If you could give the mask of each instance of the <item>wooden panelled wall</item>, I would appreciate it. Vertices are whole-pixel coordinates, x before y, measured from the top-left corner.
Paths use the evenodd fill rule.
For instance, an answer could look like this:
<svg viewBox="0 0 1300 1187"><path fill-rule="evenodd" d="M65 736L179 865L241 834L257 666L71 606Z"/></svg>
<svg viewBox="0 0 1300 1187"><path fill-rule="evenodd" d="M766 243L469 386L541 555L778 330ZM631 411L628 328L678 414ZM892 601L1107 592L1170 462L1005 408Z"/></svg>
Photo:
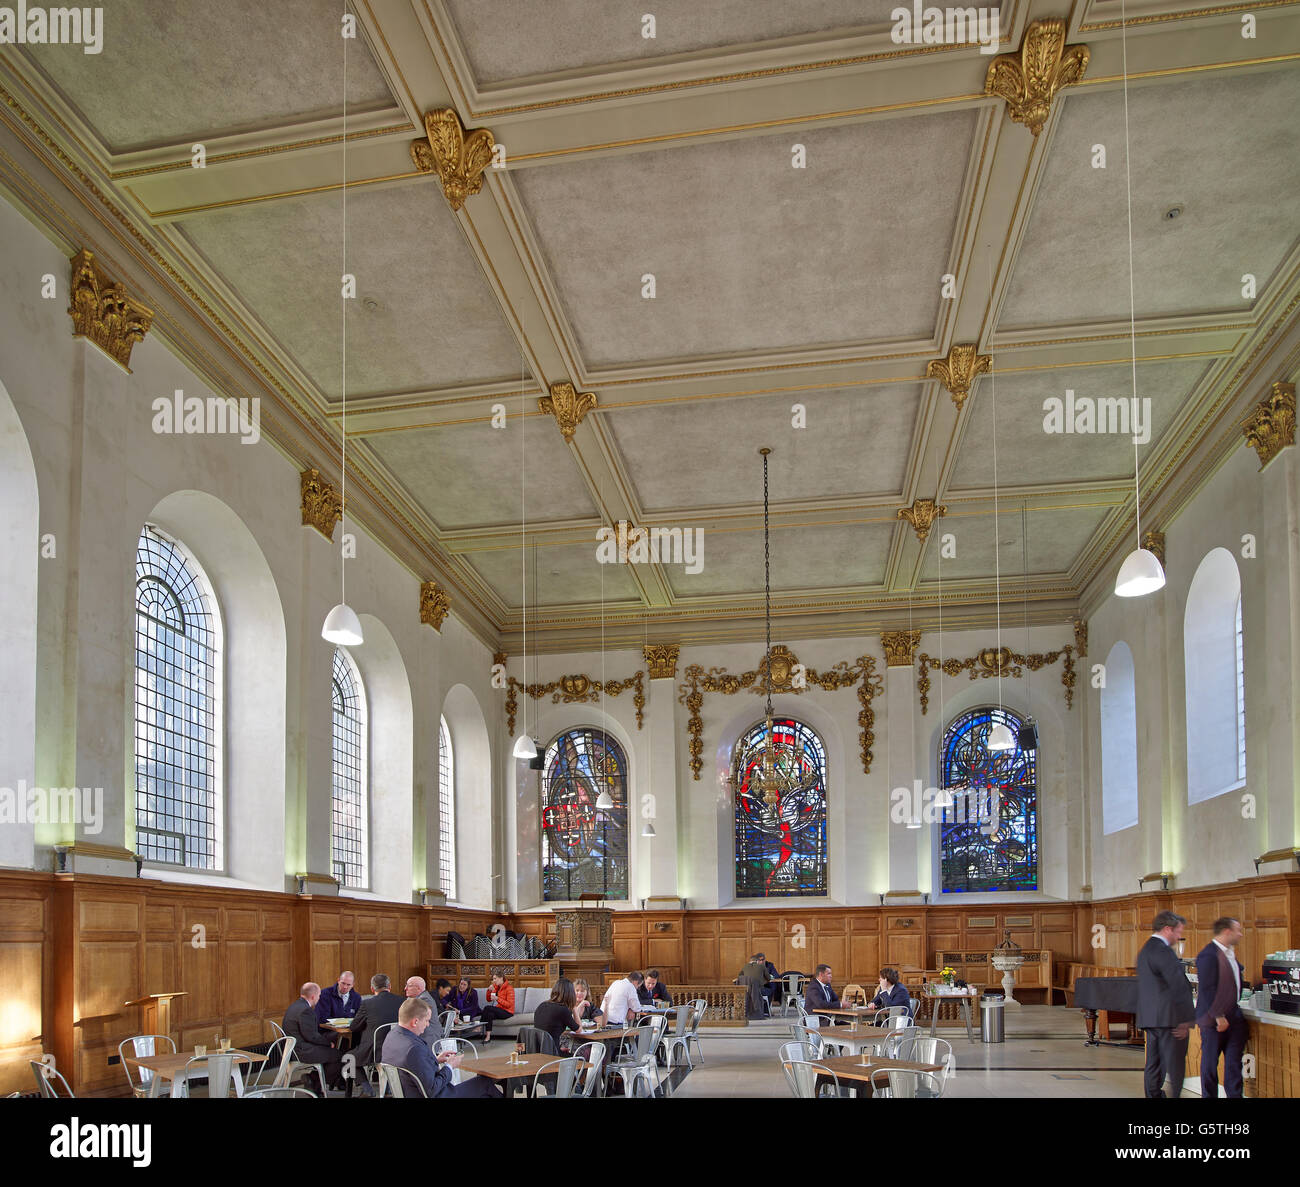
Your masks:
<svg viewBox="0 0 1300 1187"><path fill-rule="evenodd" d="M79 1094L126 1094L126 1080L116 1060L118 1042L139 1031L138 1011L123 1004L148 992L184 991L173 1007L173 1032L186 1047L224 1033L237 1043L269 1040L268 1019L279 1020L304 981L330 982L343 967L355 970L360 988L379 970L400 982L441 954L448 929L471 935L497 922L542 937L554 930L549 911L503 918L486 912L189 886L159 881L0 871L0 961L5 987L0 1012L0 1093L35 1087L26 1061L50 1050ZM1218 914L1234 914L1244 921L1243 957L1249 976L1256 976L1264 953L1300 944L1300 874L1288 874L1187 891L1142 894L1104 902L798 909L794 906L703 911L628 911L615 914L614 948L616 969L658 967L669 985L728 983L752 953L762 949L779 968L808 969L822 961L834 967L836 983L871 984L881 964L931 969L940 950L990 950L1008 926L1022 948L1051 949L1056 960L1131 967L1155 912L1168 906L1189 918L1189 952L1203 945ZM1105 935L1105 946L1093 948L1093 934Z"/></svg>

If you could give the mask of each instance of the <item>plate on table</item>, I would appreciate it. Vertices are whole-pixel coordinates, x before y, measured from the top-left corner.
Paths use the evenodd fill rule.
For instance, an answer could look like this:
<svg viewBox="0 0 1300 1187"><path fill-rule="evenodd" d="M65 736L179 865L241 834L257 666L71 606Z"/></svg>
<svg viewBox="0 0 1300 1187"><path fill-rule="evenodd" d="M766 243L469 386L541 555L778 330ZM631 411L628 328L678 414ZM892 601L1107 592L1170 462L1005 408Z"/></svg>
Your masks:
<svg viewBox="0 0 1300 1187"><path fill-rule="evenodd" d="M350 1026L352 1019L347 1017L342 1017L338 1018L331 1018L327 1020L328 1024L334 1026Z"/></svg>

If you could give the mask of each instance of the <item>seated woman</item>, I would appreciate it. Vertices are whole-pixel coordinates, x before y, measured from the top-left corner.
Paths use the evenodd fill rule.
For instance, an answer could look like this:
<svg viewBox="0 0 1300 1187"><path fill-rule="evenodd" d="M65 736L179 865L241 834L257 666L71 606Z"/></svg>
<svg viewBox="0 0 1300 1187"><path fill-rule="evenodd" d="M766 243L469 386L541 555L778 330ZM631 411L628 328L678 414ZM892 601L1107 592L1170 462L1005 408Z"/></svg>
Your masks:
<svg viewBox="0 0 1300 1187"><path fill-rule="evenodd" d="M579 978L573 982L575 997L575 1002L572 1010L575 1027L579 1025L584 1021L596 1021L598 1025L603 1018L598 1004L592 1000L591 992L588 982L584 979Z"/></svg>
<svg viewBox="0 0 1300 1187"><path fill-rule="evenodd" d="M574 983L570 979L562 977L555 983L548 1001L535 1008L533 1027L550 1035L555 1044L556 1051L563 1056L569 1054L569 1044L565 1039L565 1033L576 1028L574 1019L577 1002ZM517 1049L522 1052L523 1044L517 1044Z"/></svg>
<svg viewBox="0 0 1300 1187"><path fill-rule="evenodd" d="M899 973L895 969L887 967L880 970L878 982L879 992L867 1007L868 1014L879 1010L895 1007L906 1007L910 1015L915 1011L906 988L900 982Z"/></svg>
<svg viewBox="0 0 1300 1187"><path fill-rule="evenodd" d="M448 1001L449 1007L455 1010L458 1016L462 1021L467 1019L472 1022L478 1019L482 1012L477 992L472 986L468 978L462 977L459 981L457 987L450 995Z"/></svg>

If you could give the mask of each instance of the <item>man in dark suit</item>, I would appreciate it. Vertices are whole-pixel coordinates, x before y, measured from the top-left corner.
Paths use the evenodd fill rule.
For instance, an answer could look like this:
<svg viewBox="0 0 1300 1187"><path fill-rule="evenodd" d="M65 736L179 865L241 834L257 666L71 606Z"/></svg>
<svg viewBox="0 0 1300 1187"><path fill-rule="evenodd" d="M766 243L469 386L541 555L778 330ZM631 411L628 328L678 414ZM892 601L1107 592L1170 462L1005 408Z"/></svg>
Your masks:
<svg viewBox="0 0 1300 1187"><path fill-rule="evenodd" d="M1222 917L1214 922L1214 938L1198 954L1196 960L1198 983L1196 1002L1196 1023L1200 1029L1201 1057L1200 1075L1202 1099L1215 1099L1218 1095L1218 1063L1221 1052L1224 1059L1224 1086L1226 1097L1241 1098L1243 1094L1243 1075L1242 1060L1249 1027L1239 1005L1244 972L1233 951L1243 934L1241 922L1231 917Z"/></svg>
<svg viewBox="0 0 1300 1187"><path fill-rule="evenodd" d="M880 970L878 984L879 992L867 1007L868 1013L874 1013L880 1010L896 1007L908 1008L909 1015L913 1012L911 1000L907 990L901 983L899 973L895 969L887 967Z"/></svg>
<svg viewBox="0 0 1300 1187"><path fill-rule="evenodd" d="M423 1037L433 1013L427 1002L416 996L402 1000L398 1015L398 1024L387 1032L383 1045L381 1062L408 1070L418 1078L428 1097L467 1098L501 1097L501 1091L486 1076L472 1076L459 1085L453 1084L452 1071L460 1066L463 1058L460 1054L444 1053L435 1057ZM408 1077L403 1076L403 1093L408 1096L417 1093Z"/></svg>
<svg viewBox="0 0 1300 1187"><path fill-rule="evenodd" d="M305 1064L323 1064L328 1084L319 1086L323 1097L327 1087L335 1090L343 1088L341 1072L341 1052L331 1044L331 1039L320 1031L314 1011L322 990L318 984L309 982L302 986L300 998L287 1008L282 1025L285 1034L296 1039L294 1059Z"/></svg>
<svg viewBox="0 0 1300 1187"><path fill-rule="evenodd" d="M351 1050L356 1054L357 1084L362 1095L370 1095L369 1083L362 1077L364 1068L374 1061L374 1041L377 1028L383 1024L396 1022L403 999L390 991L390 978L381 973L373 976L370 983L374 996L363 1000L359 1010L351 1024L352 1042Z"/></svg>
<svg viewBox="0 0 1300 1187"><path fill-rule="evenodd" d="M807 985L804 1004L806 1012L815 1016L818 1009L841 1009L840 998L831 986L832 970L827 964L817 964L814 977ZM829 1022L831 1017L822 1016Z"/></svg>
<svg viewBox="0 0 1300 1187"><path fill-rule="evenodd" d="M1168 1076L1172 1098L1180 1097L1184 1076L1189 1027L1196 1014L1191 987L1173 945L1183 938L1186 919L1167 909L1156 914L1153 924L1153 933L1139 953L1137 961L1138 987L1137 1026L1146 1032L1145 1095L1149 1098L1164 1097L1163 1082Z"/></svg>

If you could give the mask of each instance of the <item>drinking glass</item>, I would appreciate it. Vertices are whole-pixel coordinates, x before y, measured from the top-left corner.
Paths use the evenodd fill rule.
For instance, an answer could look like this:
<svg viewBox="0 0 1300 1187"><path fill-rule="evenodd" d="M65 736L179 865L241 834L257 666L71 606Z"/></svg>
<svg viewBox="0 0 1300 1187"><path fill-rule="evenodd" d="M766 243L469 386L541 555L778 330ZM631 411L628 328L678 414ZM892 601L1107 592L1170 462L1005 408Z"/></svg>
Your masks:
<svg viewBox="0 0 1300 1187"><path fill-rule="evenodd" d="M194 1054L196 1058L201 1058L207 1056L207 1049L206 1045L200 1044L196 1044L194 1048Z"/></svg>

